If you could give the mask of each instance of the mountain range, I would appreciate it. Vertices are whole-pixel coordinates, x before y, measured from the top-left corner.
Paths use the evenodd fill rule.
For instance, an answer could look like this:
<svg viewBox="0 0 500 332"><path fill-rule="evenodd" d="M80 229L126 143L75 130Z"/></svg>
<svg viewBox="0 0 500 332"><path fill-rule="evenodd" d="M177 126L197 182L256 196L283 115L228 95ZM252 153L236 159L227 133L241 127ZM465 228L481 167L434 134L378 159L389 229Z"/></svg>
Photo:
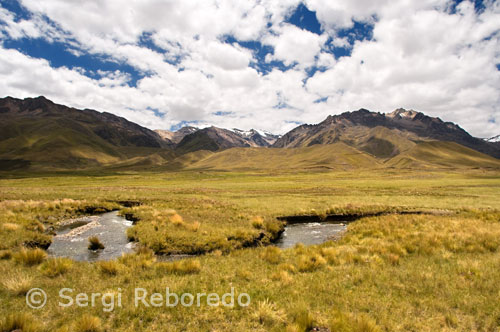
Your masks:
<svg viewBox="0 0 500 332"><path fill-rule="evenodd" d="M254 129L247 131L236 129L183 127L176 131L151 130L112 114L88 109L80 110L56 104L43 97L20 99L8 97L0 99L0 171L28 170L109 169L238 169L321 168L342 169L380 167L500 167L500 145L495 137L488 139L475 138L457 125L413 110L398 109L388 114L376 113L365 109L329 116L323 122L313 125L302 125L281 136Z"/></svg>

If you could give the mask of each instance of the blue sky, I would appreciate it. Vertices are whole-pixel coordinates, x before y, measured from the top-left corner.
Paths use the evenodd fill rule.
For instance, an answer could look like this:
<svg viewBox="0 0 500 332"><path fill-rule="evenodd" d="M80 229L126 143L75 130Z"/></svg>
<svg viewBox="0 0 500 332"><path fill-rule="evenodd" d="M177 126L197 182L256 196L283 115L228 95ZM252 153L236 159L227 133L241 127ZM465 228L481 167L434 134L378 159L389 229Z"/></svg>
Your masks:
<svg viewBox="0 0 500 332"><path fill-rule="evenodd" d="M250 1L238 3L231 1L143 1L124 5L120 0L75 2L64 0L3 0L0 4L0 88L2 95L22 98L43 95L57 102L72 106L111 112L153 129L175 129L185 125L256 128L283 134L300 123L317 123L328 115L363 108L386 113L400 107L415 109L457 123L476 136L491 136L500 134L500 5L494 1L413 0L403 5L387 0L366 0Z"/></svg>

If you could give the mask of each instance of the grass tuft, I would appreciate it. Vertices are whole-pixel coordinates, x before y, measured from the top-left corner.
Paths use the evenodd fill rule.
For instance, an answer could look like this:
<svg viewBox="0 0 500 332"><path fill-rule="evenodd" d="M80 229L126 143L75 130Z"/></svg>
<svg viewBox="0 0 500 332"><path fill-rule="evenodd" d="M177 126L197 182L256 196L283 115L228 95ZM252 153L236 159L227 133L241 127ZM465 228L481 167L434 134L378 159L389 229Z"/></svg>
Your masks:
<svg viewBox="0 0 500 332"><path fill-rule="evenodd" d="M53 258L46 261L40 266L40 271L45 275L50 277L54 277L62 275L71 269L73 262L70 258L61 258Z"/></svg>
<svg viewBox="0 0 500 332"><path fill-rule="evenodd" d="M47 253L43 250L38 248L34 249L30 249L22 248L19 252L14 255L15 260L18 262L23 264L27 266L32 266L37 265L43 262L47 257Z"/></svg>
<svg viewBox="0 0 500 332"><path fill-rule="evenodd" d="M90 250L101 250L105 248L104 244L102 244L100 240L97 236L93 236L88 238L89 243L88 248Z"/></svg>
<svg viewBox="0 0 500 332"><path fill-rule="evenodd" d="M260 257L264 260L272 264L277 264L281 261L282 255L281 249L277 247L273 246L268 246L270 247L267 247L261 252Z"/></svg>
<svg viewBox="0 0 500 332"><path fill-rule="evenodd" d="M38 332L43 330L38 322L37 323L31 315L24 313L17 312L8 315L1 320L0 325L0 331L5 332L17 331L28 332Z"/></svg>
<svg viewBox="0 0 500 332"><path fill-rule="evenodd" d="M326 265L326 261L321 255L317 254L310 254L308 255L303 255L299 256L298 262L297 265L299 271L302 272L311 272L320 268Z"/></svg>
<svg viewBox="0 0 500 332"><path fill-rule="evenodd" d="M112 276L118 275L121 269L121 265L116 261L101 261L96 264L99 270L102 274L104 274Z"/></svg>
<svg viewBox="0 0 500 332"><path fill-rule="evenodd" d="M100 318L93 316L87 314L87 315L82 316L75 324L75 331L78 332L99 332L103 331L102 323L101 322Z"/></svg>
<svg viewBox="0 0 500 332"><path fill-rule="evenodd" d="M195 259L187 259L189 260L184 260L172 262L161 262L156 264L156 268L158 271L173 274L195 274L201 272L201 264L199 260Z"/></svg>
<svg viewBox="0 0 500 332"><path fill-rule="evenodd" d="M4 289L15 295L25 295L32 288L32 284L33 278L23 274L17 273L9 275L6 279L2 281L2 285Z"/></svg>

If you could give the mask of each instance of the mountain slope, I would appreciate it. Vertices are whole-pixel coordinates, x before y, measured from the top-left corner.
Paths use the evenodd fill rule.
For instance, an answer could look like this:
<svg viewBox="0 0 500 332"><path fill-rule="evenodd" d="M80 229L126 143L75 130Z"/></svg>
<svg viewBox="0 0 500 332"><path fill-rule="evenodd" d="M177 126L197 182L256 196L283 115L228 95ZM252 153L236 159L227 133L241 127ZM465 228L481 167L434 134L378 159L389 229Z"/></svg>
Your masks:
<svg viewBox="0 0 500 332"><path fill-rule="evenodd" d="M27 98L23 100L7 97L0 100L0 112L2 119L0 126L0 167L4 169L32 166L42 168L82 168L109 164L136 157L159 153L168 160L173 156L168 142L164 140L156 133L120 117L107 113L102 113L92 110L79 110L56 104L43 97L33 98Z"/></svg>
<svg viewBox="0 0 500 332"><path fill-rule="evenodd" d="M273 147L293 147L308 146L316 144L329 144L340 141L364 151L371 153L378 157L385 158L394 156L404 151L412 146L411 142L415 142L431 140L451 141L500 159L500 150L495 144L473 137L460 127L450 122L444 122L438 118L433 118L412 110L399 109L389 114L374 113L364 109L360 110L327 117L324 121L316 125L302 125L292 130L276 141ZM378 129L378 133L373 132L373 128L386 128L387 130Z"/></svg>
<svg viewBox="0 0 500 332"><path fill-rule="evenodd" d="M433 141L417 143L413 148L393 158L386 163L387 166L401 168L424 168L437 167L459 168L463 167L472 168L479 167L500 168L500 160L468 148L453 142Z"/></svg>
<svg viewBox="0 0 500 332"><path fill-rule="evenodd" d="M306 169L328 169L343 170L363 168L369 168L381 166L380 162L371 156L355 149L343 143L336 143L329 145L318 145L307 147L284 149L242 148L233 148L218 152L187 166L190 169L244 170L269 170Z"/></svg>
<svg viewBox="0 0 500 332"><path fill-rule="evenodd" d="M172 142L174 144L178 144L184 137L197 131L198 129L199 128L188 126L184 127L183 127L176 131L161 130L159 129L154 131L158 134L165 140Z"/></svg>
<svg viewBox="0 0 500 332"><path fill-rule="evenodd" d="M226 149L234 147L250 147L250 144L244 138L230 130L214 127L210 127L202 129L184 137L176 146L175 151L182 154L202 150L214 151Z"/></svg>

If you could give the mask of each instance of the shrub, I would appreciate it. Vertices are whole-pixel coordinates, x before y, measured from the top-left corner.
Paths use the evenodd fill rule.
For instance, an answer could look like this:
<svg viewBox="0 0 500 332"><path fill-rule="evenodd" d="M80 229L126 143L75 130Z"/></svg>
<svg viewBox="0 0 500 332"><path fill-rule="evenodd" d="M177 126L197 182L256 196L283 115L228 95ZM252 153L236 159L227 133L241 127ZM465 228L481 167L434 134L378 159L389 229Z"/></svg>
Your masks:
<svg viewBox="0 0 500 332"><path fill-rule="evenodd" d="M272 264L276 264L280 262L282 253L280 249L278 247L270 246L264 249L260 255L261 258L266 261Z"/></svg>
<svg viewBox="0 0 500 332"><path fill-rule="evenodd" d="M114 276L118 274L119 273L121 269L121 265L116 261L101 261L97 263L97 266L101 273Z"/></svg>
<svg viewBox="0 0 500 332"><path fill-rule="evenodd" d="M101 250L105 248L106 247L102 244L97 236L93 236L88 238L89 243L88 248L90 250Z"/></svg>
<svg viewBox="0 0 500 332"><path fill-rule="evenodd" d="M89 315L84 315L76 322L75 327L75 331L80 332L99 332L103 331L101 320L97 317Z"/></svg>
<svg viewBox="0 0 500 332"><path fill-rule="evenodd" d="M50 277L55 277L63 274L70 270L73 264L72 260L68 258L54 258L46 261L40 266L40 269L43 274Z"/></svg>
<svg viewBox="0 0 500 332"><path fill-rule="evenodd" d="M15 331L30 332L35 332L42 331L41 327L33 318L33 317L25 313L16 312L16 313L10 314L3 318L0 324L0 331L5 332Z"/></svg>
<svg viewBox="0 0 500 332"><path fill-rule="evenodd" d="M309 272L313 271L322 267L326 264L326 260L321 256L317 254L312 254L310 255L303 255L299 257L298 264L297 264L299 272Z"/></svg>
<svg viewBox="0 0 500 332"><path fill-rule="evenodd" d="M43 250L38 248L34 249L29 249L23 248L14 256L17 262L21 263L25 265L30 266L37 265L41 263L47 258L47 253Z"/></svg>
<svg viewBox="0 0 500 332"><path fill-rule="evenodd" d="M4 288L15 295L25 295L32 287L32 278L28 276L21 274L14 274L16 275L11 275L6 278L2 283L3 288Z"/></svg>

